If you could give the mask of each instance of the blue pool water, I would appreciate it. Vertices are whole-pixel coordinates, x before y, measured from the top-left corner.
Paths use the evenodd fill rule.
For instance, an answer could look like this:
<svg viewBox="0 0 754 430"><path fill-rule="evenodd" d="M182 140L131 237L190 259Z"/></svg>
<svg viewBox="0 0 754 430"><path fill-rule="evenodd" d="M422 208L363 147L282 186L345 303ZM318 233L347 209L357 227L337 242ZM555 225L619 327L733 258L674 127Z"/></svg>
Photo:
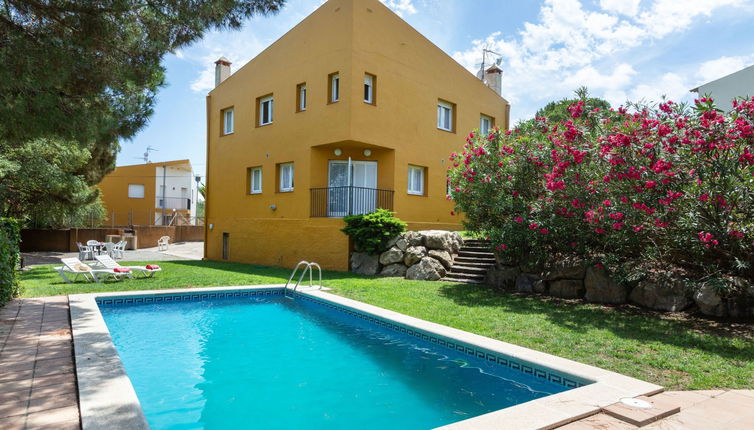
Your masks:
<svg viewBox="0 0 754 430"><path fill-rule="evenodd" d="M267 429L427 429L466 419L568 389L564 386L398 332L311 301L274 296L157 304L101 306L101 311L152 429L221 429L244 428Z"/></svg>

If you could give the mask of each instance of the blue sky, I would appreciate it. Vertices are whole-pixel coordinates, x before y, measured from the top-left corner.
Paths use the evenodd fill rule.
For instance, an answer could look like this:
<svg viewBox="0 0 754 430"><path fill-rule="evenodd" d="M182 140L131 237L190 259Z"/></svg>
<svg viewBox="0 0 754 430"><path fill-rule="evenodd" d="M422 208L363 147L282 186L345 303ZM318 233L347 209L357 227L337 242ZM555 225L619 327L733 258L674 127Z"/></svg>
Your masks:
<svg viewBox="0 0 754 430"><path fill-rule="evenodd" d="M617 107L627 100L657 100L663 95L677 101L690 101L694 98L687 90L754 64L754 0L382 0L411 25L469 70L476 70L481 62L481 49L486 46L502 55L503 94L511 103L512 121L530 118L536 110L550 101L570 96L578 86L588 86L592 95L605 98ZM165 58L168 85L160 91L151 123L131 140L123 142L117 165L137 164L148 144L157 149L150 157L151 162L190 158L196 174L203 175L205 170L205 96L214 82L214 60L223 55L229 58L235 71L322 4L323 0L288 0L286 7L278 15L250 20L241 31L210 32L200 41Z"/></svg>

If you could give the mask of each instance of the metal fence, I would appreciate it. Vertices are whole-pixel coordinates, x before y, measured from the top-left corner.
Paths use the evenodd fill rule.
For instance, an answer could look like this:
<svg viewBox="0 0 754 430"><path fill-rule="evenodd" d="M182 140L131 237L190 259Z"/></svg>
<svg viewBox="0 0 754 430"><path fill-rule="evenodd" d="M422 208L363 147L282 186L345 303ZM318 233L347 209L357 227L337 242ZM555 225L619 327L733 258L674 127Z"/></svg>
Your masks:
<svg viewBox="0 0 754 430"><path fill-rule="evenodd" d="M171 209L165 209L164 214L161 209L157 208L152 210L111 211L106 214L106 219L99 222L96 226L109 227L125 227L133 225L147 226L194 225L204 225L204 217L192 217L179 212L175 212Z"/></svg>
<svg viewBox="0 0 754 430"><path fill-rule="evenodd" d="M341 217L349 215L362 214L373 212L377 209L384 209L393 210L393 203L394 191L371 188L348 186L342 187L314 188L310 189L311 197L311 217Z"/></svg>

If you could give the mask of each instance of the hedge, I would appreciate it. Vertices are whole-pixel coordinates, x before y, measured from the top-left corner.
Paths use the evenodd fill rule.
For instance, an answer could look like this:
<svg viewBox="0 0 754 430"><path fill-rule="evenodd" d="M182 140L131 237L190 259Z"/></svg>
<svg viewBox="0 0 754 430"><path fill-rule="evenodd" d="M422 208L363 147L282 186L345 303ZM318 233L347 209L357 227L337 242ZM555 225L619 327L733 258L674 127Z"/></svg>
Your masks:
<svg viewBox="0 0 754 430"><path fill-rule="evenodd" d="M17 220L10 218L0 218L0 305L5 303L15 297L19 294L19 286L16 267L19 260L20 227Z"/></svg>

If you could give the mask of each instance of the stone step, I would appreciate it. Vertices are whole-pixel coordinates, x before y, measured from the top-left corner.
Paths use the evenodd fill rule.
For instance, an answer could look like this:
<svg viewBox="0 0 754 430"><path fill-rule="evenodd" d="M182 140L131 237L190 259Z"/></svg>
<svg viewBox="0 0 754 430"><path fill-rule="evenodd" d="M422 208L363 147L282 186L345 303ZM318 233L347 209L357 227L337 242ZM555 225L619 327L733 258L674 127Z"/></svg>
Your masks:
<svg viewBox="0 0 754 430"><path fill-rule="evenodd" d="M482 267L466 265L453 265L451 268L451 273L456 273L479 274L484 276L488 270L488 267Z"/></svg>
<svg viewBox="0 0 754 430"><path fill-rule="evenodd" d="M494 265L494 260L488 261L481 261L478 259L470 259L462 257L458 257L460 258L456 258L453 264L454 265L468 266L477 267L488 269Z"/></svg>
<svg viewBox="0 0 754 430"><path fill-rule="evenodd" d="M473 273L459 272L455 272L452 268L451 271L447 273L446 277L450 277L468 279L474 279L482 281L485 277L485 273Z"/></svg>
<svg viewBox="0 0 754 430"><path fill-rule="evenodd" d="M488 247L473 247L463 246L460 251L475 252L491 252L490 248Z"/></svg>
<svg viewBox="0 0 754 430"><path fill-rule="evenodd" d="M463 278L459 278L447 276L444 278L440 281L457 283L480 284L484 282L475 279Z"/></svg>
<svg viewBox="0 0 754 430"><path fill-rule="evenodd" d="M482 252L470 251L466 251L462 249L461 251L460 249L458 256L461 257L485 258L493 258L494 260L494 254L490 252Z"/></svg>

